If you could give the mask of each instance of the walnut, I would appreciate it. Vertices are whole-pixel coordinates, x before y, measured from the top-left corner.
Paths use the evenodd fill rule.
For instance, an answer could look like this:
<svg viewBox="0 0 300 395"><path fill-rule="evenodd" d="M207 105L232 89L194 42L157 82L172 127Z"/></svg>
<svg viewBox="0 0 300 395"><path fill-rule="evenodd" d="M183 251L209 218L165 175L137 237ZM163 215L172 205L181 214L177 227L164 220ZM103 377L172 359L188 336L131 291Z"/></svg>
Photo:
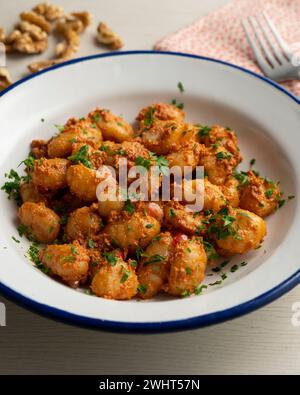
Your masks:
<svg viewBox="0 0 300 395"><path fill-rule="evenodd" d="M36 41L43 40L47 39L47 33L38 26L28 22L24 21L23 21L19 23L18 28L22 33L29 33L32 39Z"/></svg>
<svg viewBox="0 0 300 395"><path fill-rule="evenodd" d="M6 34L4 28L0 27L0 42L4 42L5 40Z"/></svg>
<svg viewBox="0 0 300 395"><path fill-rule="evenodd" d="M80 39L77 33L72 30L67 30L64 35L65 41L58 44L57 43L56 49L56 53L57 57L61 58L64 60L70 59L74 53L75 53L79 50Z"/></svg>
<svg viewBox="0 0 300 395"><path fill-rule="evenodd" d="M20 15L20 19L24 21L26 21L38 26L43 30L49 34L51 31L51 26L49 22L45 19L45 17L34 12L22 12Z"/></svg>
<svg viewBox="0 0 300 395"><path fill-rule="evenodd" d="M64 11L62 7L52 4L48 2L44 2L46 3L41 3L34 7L33 10L36 13L43 16L48 21L52 22L60 18L64 15Z"/></svg>
<svg viewBox="0 0 300 395"><path fill-rule="evenodd" d="M92 15L88 12L74 12L70 14L72 15L70 16L74 17L82 22L85 31L85 29L91 24L92 20Z"/></svg>
<svg viewBox="0 0 300 395"><path fill-rule="evenodd" d="M111 29L106 23L102 22L100 22L97 28L98 36L97 35L98 42L111 48L112 49L119 49L123 47L123 40L114 32Z"/></svg>
<svg viewBox="0 0 300 395"><path fill-rule="evenodd" d="M7 68L0 68L0 91L5 89L12 84L11 78L9 72Z"/></svg>
<svg viewBox="0 0 300 395"><path fill-rule="evenodd" d="M48 45L48 38L37 41L34 40L29 33L23 33L19 39L15 41L12 45L13 50L23 53L32 54L41 53L45 51L47 49Z"/></svg>
<svg viewBox="0 0 300 395"><path fill-rule="evenodd" d="M46 68L62 62L64 60L60 59L50 59L48 60L44 60L32 63L28 65L28 69L33 73L37 72Z"/></svg>

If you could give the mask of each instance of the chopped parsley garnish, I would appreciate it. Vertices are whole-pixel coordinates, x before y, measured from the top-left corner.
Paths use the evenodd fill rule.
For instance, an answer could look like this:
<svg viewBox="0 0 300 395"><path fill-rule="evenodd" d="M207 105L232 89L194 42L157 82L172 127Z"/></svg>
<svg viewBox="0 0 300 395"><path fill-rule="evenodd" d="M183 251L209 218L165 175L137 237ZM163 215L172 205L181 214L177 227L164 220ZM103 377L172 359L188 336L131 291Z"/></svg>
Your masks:
<svg viewBox="0 0 300 395"><path fill-rule="evenodd" d="M130 262L129 262L132 267L136 268L138 264L136 260L130 260Z"/></svg>
<svg viewBox="0 0 300 395"><path fill-rule="evenodd" d="M290 195L289 197L288 195L288 200L291 200L295 198L295 196L294 195Z"/></svg>
<svg viewBox="0 0 300 395"><path fill-rule="evenodd" d="M141 166L148 170L149 169L151 164L150 160L144 158L140 156L139 156L135 159L135 163L137 166Z"/></svg>
<svg viewBox="0 0 300 395"><path fill-rule="evenodd" d="M150 256L148 261L145 261L143 264L144 266L155 263L159 263L165 260L165 257L162 256L158 254L153 254L155 255Z"/></svg>
<svg viewBox="0 0 300 395"><path fill-rule="evenodd" d="M25 225L21 224L20 224L17 229L18 231L19 236L22 237L24 236L22 235L26 235L27 231L27 227Z"/></svg>
<svg viewBox="0 0 300 395"><path fill-rule="evenodd" d="M46 274L49 273L50 269L44 266L41 261L39 257L39 252L40 252L38 244L34 242L34 243L31 244L27 252L27 254L30 260L34 263L37 268Z"/></svg>
<svg viewBox="0 0 300 395"><path fill-rule="evenodd" d="M88 145L84 145L74 154L68 157L68 159L72 161L75 164L81 163L85 166L92 169L93 168L92 164L88 158L88 149L89 149Z"/></svg>
<svg viewBox="0 0 300 395"><path fill-rule="evenodd" d="M278 208L279 210L282 206L283 208L283 204L284 205L286 201L283 199L284 200L279 200L278 203Z"/></svg>
<svg viewBox="0 0 300 395"><path fill-rule="evenodd" d="M220 285L222 284L222 280L219 280L213 283L210 283L209 286L213 286Z"/></svg>
<svg viewBox="0 0 300 395"><path fill-rule="evenodd" d="M227 152L221 151L222 152L218 152L216 155L216 158L219 160L226 160L232 158L232 154L231 154Z"/></svg>
<svg viewBox="0 0 300 395"><path fill-rule="evenodd" d="M32 154L31 152L26 159L21 162L18 166L18 167L22 164L24 164L28 169L32 169L33 168L35 159L33 155Z"/></svg>
<svg viewBox="0 0 300 395"><path fill-rule="evenodd" d="M201 294L203 290L208 288L207 285L200 285L202 286L198 286L195 290L195 295L199 295Z"/></svg>
<svg viewBox="0 0 300 395"><path fill-rule="evenodd" d="M214 260L218 258L219 256L214 247L212 244L206 241L203 241L204 248L206 252L207 256L209 260Z"/></svg>
<svg viewBox="0 0 300 395"><path fill-rule="evenodd" d="M146 228L149 229L150 229L155 225L148 223L150 224L146 224Z"/></svg>
<svg viewBox="0 0 300 395"><path fill-rule="evenodd" d="M185 271L187 275L191 275L192 273L192 271L190 267L186 267L185 270Z"/></svg>
<svg viewBox="0 0 300 395"><path fill-rule="evenodd" d="M185 90L183 85L182 82L178 82L177 86L180 92L183 93Z"/></svg>
<svg viewBox="0 0 300 395"><path fill-rule="evenodd" d="M136 257L138 261L141 257L145 256L144 257L148 255L146 254L145 253L142 247L137 247L136 251L135 255L136 253Z"/></svg>
<svg viewBox="0 0 300 395"><path fill-rule="evenodd" d="M198 137L204 137L209 136L210 131L211 133L212 128L208 126L200 126L199 132L198 133Z"/></svg>
<svg viewBox="0 0 300 395"><path fill-rule="evenodd" d="M117 262L117 259L114 253L110 252L103 252L103 256L111 266L115 266Z"/></svg>
<svg viewBox="0 0 300 395"><path fill-rule="evenodd" d="M236 272L239 268L240 267L236 264L237 265L233 265L230 270L232 274L233 273Z"/></svg>
<svg viewBox="0 0 300 395"><path fill-rule="evenodd" d="M93 119L95 122L99 122L101 119L102 118L100 114L98 113L94 115L93 114Z"/></svg>
<svg viewBox="0 0 300 395"><path fill-rule="evenodd" d="M74 245L70 245L71 252L75 255L78 255L78 252Z"/></svg>
<svg viewBox="0 0 300 395"><path fill-rule="evenodd" d="M95 245L94 246L94 241L91 239L90 238L87 242L88 247L91 249L93 249Z"/></svg>
<svg viewBox="0 0 300 395"><path fill-rule="evenodd" d="M130 276L131 272L127 270L123 265L121 269L121 270L123 273L123 274L120 280L120 283L123 283L127 281Z"/></svg>
<svg viewBox="0 0 300 395"><path fill-rule="evenodd" d="M20 240L19 240L13 236L12 237L12 241L13 239L16 243L20 243Z"/></svg>
<svg viewBox="0 0 300 395"><path fill-rule="evenodd" d="M188 290L184 290L181 295L183 297L187 297L191 296L191 292Z"/></svg>
<svg viewBox="0 0 300 395"><path fill-rule="evenodd" d="M22 201L20 193L20 186L22 181L28 182L30 178L30 176L19 176L17 172L15 170L11 169L9 173L4 176L10 180L11 181L6 181L2 187L1 186L1 190L3 190L7 193L8 197L8 199L14 199L18 205L22 205Z"/></svg>
<svg viewBox="0 0 300 395"><path fill-rule="evenodd" d="M145 284L140 284L138 287L138 291L143 294L145 294L147 290L147 285Z"/></svg>
<svg viewBox="0 0 300 395"><path fill-rule="evenodd" d="M222 208L217 214L213 216L209 219L210 225L208 229L208 233L216 235L217 239L220 240L225 239L229 236L234 236L232 237L239 240L239 236L237 230L233 225L233 224L236 220L236 219L228 214L228 209L226 208Z"/></svg>
<svg viewBox="0 0 300 395"><path fill-rule="evenodd" d="M170 208L169 211L169 215L171 218L176 216L176 213L174 209L172 208Z"/></svg>
<svg viewBox="0 0 300 395"><path fill-rule="evenodd" d="M251 167L256 163L256 159L254 158L250 160L250 165Z"/></svg>
<svg viewBox="0 0 300 395"><path fill-rule="evenodd" d="M177 103L177 100L175 99L174 98L171 102L171 104L175 106L179 109L183 109L184 107L184 103Z"/></svg>
<svg viewBox="0 0 300 395"><path fill-rule="evenodd" d="M152 126L152 125L154 121L154 114L156 110L155 108L151 107L146 111L146 112L144 120L144 124L147 126Z"/></svg>
<svg viewBox="0 0 300 395"><path fill-rule="evenodd" d="M65 130L65 126L63 125L56 124L54 125L58 130L59 132L63 132Z"/></svg>
<svg viewBox="0 0 300 395"><path fill-rule="evenodd" d="M273 194L273 190L272 189L268 189L265 193L265 195L267 198L271 198Z"/></svg>
<svg viewBox="0 0 300 395"><path fill-rule="evenodd" d="M247 186L249 184L249 180L248 175L246 172L235 172L233 175L235 179L239 181L239 185L242 186Z"/></svg>
<svg viewBox="0 0 300 395"><path fill-rule="evenodd" d="M135 211L135 206L131 201L129 198L125 203L124 208L124 210L128 212L129 214L133 214Z"/></svg>

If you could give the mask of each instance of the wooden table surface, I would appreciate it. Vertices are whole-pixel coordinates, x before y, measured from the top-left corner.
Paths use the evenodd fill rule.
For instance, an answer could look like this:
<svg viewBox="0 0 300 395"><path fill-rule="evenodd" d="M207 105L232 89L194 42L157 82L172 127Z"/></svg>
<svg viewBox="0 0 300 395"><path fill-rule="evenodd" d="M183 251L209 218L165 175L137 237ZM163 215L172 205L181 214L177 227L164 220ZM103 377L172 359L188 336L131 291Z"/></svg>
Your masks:
<svg viewBox="0 0 300 395"><path fill-rule="evenodd" d="M300 328L292 325L292 305L300 301L300 286L280 299L268 306L247 316L220 325L192 331L157 335L135 335L115 334L78 328L53 321L30 312L20 307L0 296L0 302L5 303L7 315L7 327L0 327L0 374L166 374L300 374ZM226 0L99 0L59 0L58 3L62 5L69 11L85 9L93 12L95 22L103 20L111 24L122 36L126 43L125 49L151 49L155 41L165 34L174 31L227 2ZM10 28L20 12L28 9L38 2L30 0L0 0L0 25ZM24 73L31 59L18 57L9 61L8 65L15 79L20 78ZM82 40L80 55L85 55L100 51L93 43L93 28Z"/></svg>

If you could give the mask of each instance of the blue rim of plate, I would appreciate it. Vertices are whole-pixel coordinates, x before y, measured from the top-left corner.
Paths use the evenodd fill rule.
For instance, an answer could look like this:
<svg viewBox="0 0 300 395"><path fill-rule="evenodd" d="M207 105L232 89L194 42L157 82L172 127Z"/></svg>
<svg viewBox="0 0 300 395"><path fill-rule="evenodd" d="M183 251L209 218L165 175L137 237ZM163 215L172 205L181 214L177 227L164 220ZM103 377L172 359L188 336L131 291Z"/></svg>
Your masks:
<svg viewBox="0 0 300 395"><path fill-rule="evenodd" d="M0 282L0 292L6 297L26 308L53 319L67 323L89 328L100 329L117 332L134 333L156 333L196 329L202 327L219 323L247 314L275 300L292 289L300 283L300 269L287 279L272 289L249 301L227 309L187 319L173 321L141 323L135 322L123 322L104 320L86 317L78 315L37 302L18 293ZM1 97L19 85L42 74L49 72L58 68L98 58L118 56L141 55L164 55L190 58L217 63L236 69L263 81L289 97L295 102L300 105L300 99L273 81L244 68L227 62L211 58L190 54L175 52L138 50L136 51L129 51L90 55L86 57L78 58L53 66L19 80L0 93Z"/></svg>

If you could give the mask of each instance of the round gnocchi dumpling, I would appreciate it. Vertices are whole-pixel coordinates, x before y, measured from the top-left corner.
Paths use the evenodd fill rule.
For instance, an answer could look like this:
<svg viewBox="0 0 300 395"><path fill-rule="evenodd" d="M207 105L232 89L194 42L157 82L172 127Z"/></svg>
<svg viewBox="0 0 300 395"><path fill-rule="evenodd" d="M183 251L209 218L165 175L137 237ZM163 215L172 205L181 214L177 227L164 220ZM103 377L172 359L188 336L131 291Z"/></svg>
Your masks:
<svg viewBox="0 0 300 395"><path fill-rule="evenodd" d="M89 114L89 118L93 119L96 123L98 127L101 131L104 139L107 140L111 140L119 143L128 140L132 139L134 136L133 130L130 124L121 117L114 115L111 111L104 109L97 109Z"/></svg>
<svg viewBox="0 0 300 395"><path fill-rule="evenodd" d="M87 167L82 164L75 164L77 165L72 165L68 168L67 175L67 183L72 193L82 200L86 202L93 202L97 200L96 193L97 187L100 182L104 179L98 176L97 172L93 169Z"/></svg>
<svg viewBox="0 0 300 395"><path fill-rule="evenodd" d="M113 241L122 248L127 249L131 252L135 252L138 247L145 248L149 243L160 231L160 222L146 209L141 208L131 213L124 211L119 214L113 215L110 217L104 231L109 237Z"/></svg>
<svg viewBox="0 0 300 395"><path fill-rule="evenodd" d="M41 251L40 256L41 261L44 265L46 267L50 269L50 273L59 277L66 283L72 287L77 287L81 283L85 282L88 274L90 258L85 248L81 246L77 241L72 244L56 245L48 245L45 249Z"/></svg>
<svg viewBox="0 0 300 395"><path fill-rule="evenodd" d="M244 186L241 187L240 207L244 209L248 210L262 217L266 217L272 213L277 209L279 200L281 199L281 192L278 185L271 180L261 177L256 174L252 171L247 172L247 180Z"/></svg>
<svg viewBox="0 0 300 395"><path fill-rule="evenodd" d="M43 243L50 243L54 241L57 237L60 229L60 217L52 210L46 207L43 202L38 203L30 202L25 202L19 209L19 217L20 223L26 227L26 233L28 237L32 238L37 241Z"/></svg>
<svg viewBox="0 0 300 395"><path fill-rule="evenodd" d="M187 166L191 167L191 171L195 169L199 162L200 156L204 146L198 143L190 141L192 142L187 143L183 145L180 145L178 150L174 151L167 155L167 159L170 167L175 166L179 166L182 170Z"/></svg>
<svg viewBox="0 0 300 395"><path fill-rule="evenodd" d="M89 119L75 119L73 118L67 122L67 124L63 127L63 131L49 141L47 150L49 158L64 157L70 156L72 152L73 144L83 142L88 144L94 147L94 148L98 148L101 143L102 139L102 134L96 123Z"/></svg>
<svg viewBox="0 0 300 395"><path fill-rule="evenodd" d="M238 208L229 208L225 210L221 210L216 221L208 230L209 234L213 237L219 254L223 256L231 256L237 254L243 254L259 247L266 235L266 223L261 217L249 211Z"/></svg>
<svg viewBox="0 0 300 395"><path fill-rule="evenodd" d="M159 155L165 155L169 153L179 147L180 139L184 125L176 121L157 121L149 126L143 126L140 131L140 136L142 144L144 144L147 149L154 152Z"/></svg>
<svg viewBox="0 0 300 395"><path fill-rule="evenodd" d="M35 185L39 188L46 191L56 191L65 188L67 185L67 170L70 164L68 160L60 158L55 158L51 159L41 158L42 159L35 160L32 175L32 180Z"/></svg>
<svg viewBox="0 0 300 395"><path fill-rule="evenodd" d="M37 187L34 183L30 181L31 182L27 182L20 185L20 193L23 204L25 202L32 202L36 203L41 202L45 202L46 204L47 199L47 195L43 194L41 194Z"/></svg>
<svg viewBox="0 0 300 395"><path fill-rule="evenodd" d="M133 267L128 263L124 261L120 254L116 253L113 251L105 254L99 269L93 277L91 285L91 289L94 294L98 296L110 299L121 300L131 299L136 295L138 287L138 279Z"/></svg>
<svg viewBox="0 0 300 395"><path fill-rule="evenodd" d="M228 178L223 186L220 186L224 196L228 203L231 207L235 208L239 207L240 203L240 185L238 180L233 176L232 176Z"/></svg>
<svg viewBox="0 0 300 395"><path fill-rule="evenodd" d="M82 207L72 212L68 218L67 223L65 229L65 235L68 240L80 240L89 239L98 234L102 227L102 223L101 219L97 213L95 208L91 207Z"/></svg>
<svg viewBox="0 0 300 395"><path fill-rule="evenodd" d="M168 283L166 287L167 293L177 296L186 296L194 292L204 279L207 262L207 256L204 247L200 238L196 238L194 237L190 239L182 235L182 237L177 237L175 240L176 243L170 257L170 271Z"/></svg>
<svg viewBox="0 0 300 395"><path fill-rule="evenodd" d="M147 124L148 117L154 120L160 120L165 121L169 120L181 122L184 120L185 114L183 110L179 108L175 105L163 103L155 103L141 110L136 118L136 120L142 123Z"/></svg>
<svg viewBox="0 0 300 395"><path fill-rule="evenodd" d="M139 296L143 299L151 298L163 290L163 286L167 283L169 272L169 259L173 244L173 238L169 232L165 232L156 236L150 243L145 251L144 256L139 263L137 274L139 283Z"/></svg>
<svg viewBox="0 0 300 395"><path fill-rule="evenodd" d="M179 231L187 233L193 235L202 235L205 231L206 228L204 215L198 212L192 212L183 205L176 201L165 202L164 209L164 220L165 224L169 229L174 228Z"/></svg>

